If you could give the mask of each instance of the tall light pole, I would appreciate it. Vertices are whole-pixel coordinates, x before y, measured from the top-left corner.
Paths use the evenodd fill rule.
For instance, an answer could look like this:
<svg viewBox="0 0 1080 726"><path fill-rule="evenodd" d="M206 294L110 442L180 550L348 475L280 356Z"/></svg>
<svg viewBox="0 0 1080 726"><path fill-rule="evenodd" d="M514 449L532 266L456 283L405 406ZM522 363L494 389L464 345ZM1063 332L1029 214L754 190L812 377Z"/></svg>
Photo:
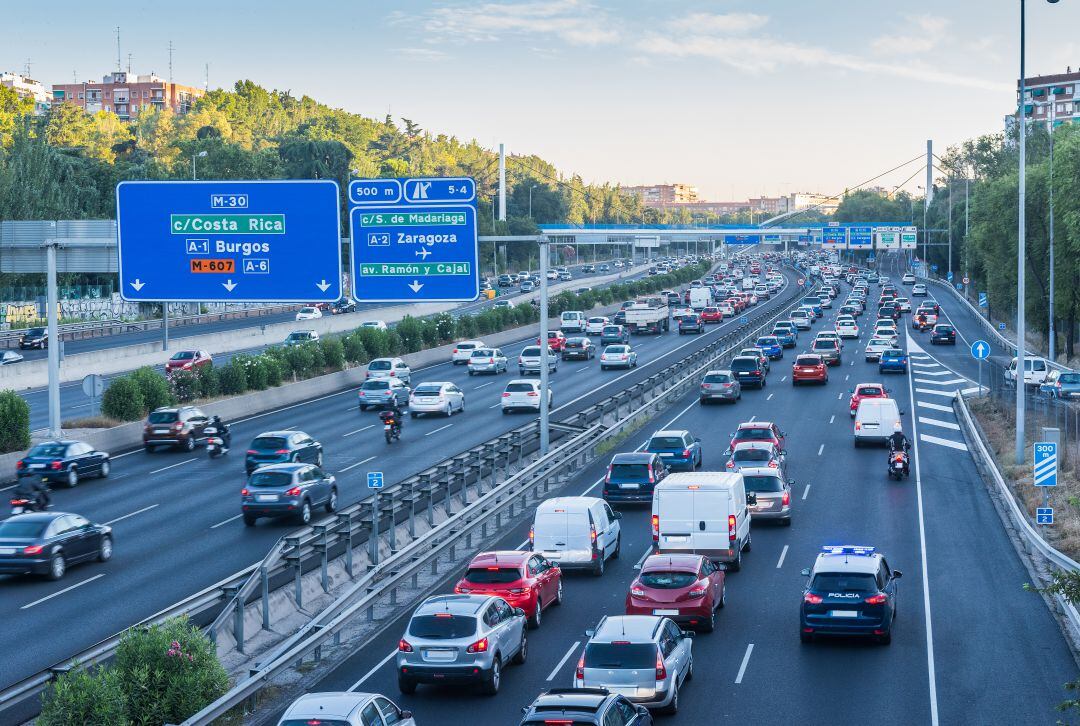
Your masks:
<svg viewBox="0 0 1080 726"><path fill-rule="evenodd" d="M1048 317L1048 328L1049 332L1048 349L1049 358L1052 362L1056 357L1056 340L1054 314L1055 310L1055 267L1054 244L1054 128L1056 117L1056 101L1052 100L1049 105L1050 106L1048 118L1050 135L1049 142L1049 290Z"/></svg>
<svg viewBox="0 0 1080 726"><path fill-rule="evenodd" d="M203 150L193 154L192 161L192 177L193 181L197 180L196 167L196 158L204 158L208 155L208 151Z"/></svg>
<svg viewBox="0 0 1080 726"><path fill-rule="evenodd" d="M532 194L534 189L537 188L537 185L531 185L529 188L529 215L530 221L533 217L532 208Z"/></svg>

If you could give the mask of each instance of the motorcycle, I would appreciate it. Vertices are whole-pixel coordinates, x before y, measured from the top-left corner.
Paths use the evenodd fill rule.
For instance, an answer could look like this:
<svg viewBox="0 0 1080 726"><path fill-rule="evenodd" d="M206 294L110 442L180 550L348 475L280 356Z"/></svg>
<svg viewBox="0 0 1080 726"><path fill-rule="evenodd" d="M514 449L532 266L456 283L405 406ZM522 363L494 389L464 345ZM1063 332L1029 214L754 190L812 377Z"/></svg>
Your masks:
<svg viewBox="0 0 1080 726"><path fill-rule="evenodd" d="M396 415L391 411L383 411L379 415L384 424L384 434L387 444L392 443L395 439L400 441L401 433L401 423L397 419Z"/></svg>
<svg viewBox="0 0 1080 726"><path fill-rule="evenodd" d="M45 511L46 508L39 498L29 498L18 495L10 500L12 509L12 515L18 515L26 512L41 511Z"/></svg>
<svg viewBox="0 0 1080 726"><path fill-rule="evenodd" d="M909 472L909 462L907 453L903 451L895 451L889 453L888 466L888 474L890 478L900 479L908 476Z"/></svg>
<svg viewBox="0 0 1080 726"><path fill-rule="evenodd" d="M225 440L219 433L215 427L206 427L203 432L205 438L207 451L210 458L216 458L226 453L228 449L225 444Z"/></svg>

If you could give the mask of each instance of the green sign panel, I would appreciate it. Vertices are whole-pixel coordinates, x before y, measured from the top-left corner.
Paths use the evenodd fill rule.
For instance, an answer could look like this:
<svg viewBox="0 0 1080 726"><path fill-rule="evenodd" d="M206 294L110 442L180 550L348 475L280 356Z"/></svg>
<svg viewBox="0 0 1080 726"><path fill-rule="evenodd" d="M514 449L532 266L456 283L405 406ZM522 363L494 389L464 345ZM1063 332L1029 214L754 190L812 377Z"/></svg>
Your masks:
<svg viewBox="0 0 1080 726"><path fill-rule="evenodd" d="M285 234L285 214L171 214L170 219L171 234L198 234L202 233L223 234Z"/></svg>
<svg viewBox="0 0 1080 726"><path fill-rule="evenodd" d="M416 212L381 212L363 213L359 214L361 227L395 227L418 226L465 226L469 219L464 211L418 211Z"/></svg>
<svg viewBox="0 0 1080 726"><path fill-rule="evenodd" d="M441 262L439 263L361 263L360 268L360 276L370 277L416 276L420 275L431 276L467 276L472 274L471 262Z"/></svg>

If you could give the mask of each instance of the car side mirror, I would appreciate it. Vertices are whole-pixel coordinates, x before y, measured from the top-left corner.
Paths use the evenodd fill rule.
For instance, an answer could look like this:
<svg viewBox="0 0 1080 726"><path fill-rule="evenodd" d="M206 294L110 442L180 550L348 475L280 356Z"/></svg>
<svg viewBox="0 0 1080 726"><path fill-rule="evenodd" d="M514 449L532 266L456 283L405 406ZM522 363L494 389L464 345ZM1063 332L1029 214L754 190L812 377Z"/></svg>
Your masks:
<svg viewBox="0 0 1080 726"><path fill-rule="evenodd" d="M407 720L413 718L413 712L408 710L403 710L399 713L402 720ZM523 710L527 710L527 707L523 707Z"/></svg>
<svg viewBox="0 0 1080 726"><path fill-rule="evenodd" d="M694 631L687 631L683 630L685 631L681 631L681 635L683 638L692 639L697 635Z"/></svg>
<svg viewBox="0 0 1080 726"><path fill-rule="evenodd" d="M902 571L897 570L893 570L893 578L896 579L900 579L903 575Z"/></svg>
<svg viewBox="0 0 1080 726"><path fill-rule="evenodd" d="M789 479L787 483L788 483L788 485L792 487L796 485L796 480L792 479Z"/></svg>
<svg viewBox="0 0 1080 726"><path fill-rule="evenodd" d="M906 415L906 412L902 410L898 412L902 416Z"/></svg>
<svg viewBox="0 0 1080 726"><path fill-rule="evenodd" d="M596 631L592 629L587 629L585 632L585 636L591 638L594 636Z"/></svg>
<svg viewBox="0 0 1080 726"><path fill-rule="evenodd" d="M713 564L717 571L724 572L728 572L728 566L726 563L718 562L714 562Z"/></svg>
<svg viewBox="0 0 1080 726"><path fill-rule="evenodd" d="M803 568L800 572L801 575L805 577L809 577L810 575L810 569L808 568Z"/></svg>
<svg viewBox="0 0 1080 726"><path fill-rule="evenodd" d="M526 615L524 609L520 608L514 608L514 613L516 616L525 617Z"/></svg>

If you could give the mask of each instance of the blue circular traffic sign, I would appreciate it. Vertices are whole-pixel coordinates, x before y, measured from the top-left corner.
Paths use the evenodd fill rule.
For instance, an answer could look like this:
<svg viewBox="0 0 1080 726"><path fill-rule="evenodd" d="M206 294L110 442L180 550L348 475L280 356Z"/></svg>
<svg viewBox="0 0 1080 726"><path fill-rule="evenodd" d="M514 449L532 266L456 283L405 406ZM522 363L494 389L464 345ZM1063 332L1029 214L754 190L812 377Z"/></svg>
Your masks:
<svg viewBox="0 0 1080 726"><path fill-rule="evenodd" d="M991 350L990 344L983 340L977 340L972 343L970 350L972 357L978 360L982 360L989 357Z"/></svg>

